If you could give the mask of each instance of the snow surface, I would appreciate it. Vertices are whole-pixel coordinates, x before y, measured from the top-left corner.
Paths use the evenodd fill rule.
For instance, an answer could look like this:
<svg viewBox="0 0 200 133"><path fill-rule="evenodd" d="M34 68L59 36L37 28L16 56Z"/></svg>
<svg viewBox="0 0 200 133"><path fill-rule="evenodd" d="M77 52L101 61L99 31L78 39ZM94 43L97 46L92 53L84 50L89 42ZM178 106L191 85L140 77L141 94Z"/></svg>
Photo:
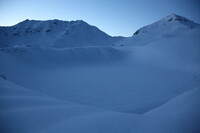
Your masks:
<svg viewBox="0 0 200 133"><path fill-rule="evenodd" d="M150 25L143 27L131 37L127 38L119 37L111 37L101 31L97 28L89 25L82 21L75 21L69 22L56 20L44 21L39 21L27 20L11 27L0 27L0 62L0 130L4 133L53 133L57 132L62 133L157 133L199 133L200 114L199 111L200 101L200 47L199 43L200 27L199 25L183 17L172 14ZM69 38L63 37L68 29ZM13 33L21 33L19 35L13 36ZM28 28L31 32L26 33ZM32 32L39 29L39 31Z"/></svg>

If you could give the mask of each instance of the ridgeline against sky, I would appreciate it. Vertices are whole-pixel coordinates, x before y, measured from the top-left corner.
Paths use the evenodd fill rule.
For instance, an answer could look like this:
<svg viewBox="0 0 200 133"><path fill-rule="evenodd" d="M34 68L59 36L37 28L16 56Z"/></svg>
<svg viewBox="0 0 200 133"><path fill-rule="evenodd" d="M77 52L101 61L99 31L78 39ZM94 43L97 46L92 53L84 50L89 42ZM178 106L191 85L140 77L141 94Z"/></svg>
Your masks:
<svg viewBox="0 0 200 133"><path fill-rule="evenodd" d="M151 23L167 15L172 13L176 13L186 17L200 24L200 11L199 7L200 3L198 0L150 0L146 1L142 0L108 0L103 0L99 1L93 0L41 0L0 0L0 26L8 26L13 25L26 19L43 20L55 19L66 20L70 21L73 20L83 20L89 23L98 27L110 35L115 36L121 35L124 36L130 36L139 28L143 26Z"/></svg>

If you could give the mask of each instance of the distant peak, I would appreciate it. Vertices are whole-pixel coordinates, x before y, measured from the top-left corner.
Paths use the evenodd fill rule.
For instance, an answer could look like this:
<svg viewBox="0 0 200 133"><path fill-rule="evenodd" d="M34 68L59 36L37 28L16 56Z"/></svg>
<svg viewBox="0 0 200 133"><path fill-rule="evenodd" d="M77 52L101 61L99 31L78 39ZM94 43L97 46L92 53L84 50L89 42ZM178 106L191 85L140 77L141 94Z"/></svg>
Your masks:
<svg viewBox="0 0 200 133"><path fill-rule="evenodd" d="M19 23L27 23L32 22L37 20L31 20L27 19Z"/></svg>
<svg viewBox="0 0 200 133"><path fill-rule="evenodd" d="M27 20L23 20L25 21L29 21L29 19L25 19Z"/></svg>
<svg viewBox="0 0 200 133"><path fill-rule="evenodd" d="M164 32L170 30L170 29L174 29L174 27L178 27L183 26L184 28L191 29L197 25L200 25L182 16L181 16L173 13L169 15L149 25L143 27L136 31L133 35L135 35L143 33L147 33L153 31L153 30L162 31Z"/></svg>
<svg viewBox="0 0 200 133"><path fill-rule="evenodd" d="M19 23L26 23L30 21L31 20L27 19L21 22Z"/></svg>
<svg viewBox="0 0 200 133"><path fill-rule="evenodd" d="M182 16L172 13L173 14L171 14L164 18L164 20L167 20L168 22L173 21L186 22L190 21L191 23L192 21Z"/></svg>
<svg viewBox="0 0 200 133"><path fill-rule="evenodd" d="M79 25L82 24L87 24L85 21L81 20L77 20L73 21L69 21L70 23Z"/></svg>
<svg viewBox="0 0 200 133"><path fill-rule="evenodd" d="M83 25L88 24L86 22L82 20L78 20L66 21L56 19L48 20L31 20L27 19L23 21L17 24L17 25L20 24L24 24L22 25L26 24L24 25L28 24L41 23L52 23L56 24L61 23L69 23L75 25L73 24L78 25Z"/></svg>
<svg viewBox="0 0 200 133"><path fill-rule="evenodd" d="M182 16L181 16L173 13L169 15L166 17L170 17L177 18L181 17L184 18Z"/></svg>

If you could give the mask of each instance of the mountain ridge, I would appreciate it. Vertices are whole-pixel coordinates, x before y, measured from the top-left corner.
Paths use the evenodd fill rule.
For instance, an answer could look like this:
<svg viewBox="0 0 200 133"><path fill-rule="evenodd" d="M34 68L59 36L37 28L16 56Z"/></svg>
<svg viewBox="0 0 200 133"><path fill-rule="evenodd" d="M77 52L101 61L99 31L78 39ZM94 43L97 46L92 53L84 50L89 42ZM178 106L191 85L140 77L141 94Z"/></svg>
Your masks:
<svg viewBox="0 0 200 133"><path fill-rule="evenodd" d="M0 47L17 47L21 46L44 47L64 48L68 47L91 46L104 46L125 45L129 43L131 39L131 43L136 43L140 40L140 36L148 38L146 40L153 40L159 36L171 34L171 32L178 31L176 33L186 31L200 26L196 23L186 18L175 14L171 14L151 24L145 26L139 29L130 37L115 36L111 36L101 30L97 27L93 26L82 20L70 21L65 21L56 19L43 21L39 20L31 20L27 19L13 26L4 27L0 27ZM151 39L147 36L153 36L153 38Z"/></svg>
<svg viewBox="0 0 200 133"><path fill-rule="evenodd" d="M0 27L0 39L2 40L1 45L6 46L14 46L25 45L40 46L61 48L70 47L94 45L111 45L118 40L122 39L124 37L112 37L107 34L96 27L89 24L81 20L73 21L48 20L46 21L29 20L25 20L13 26L9 27Z"/></svg>

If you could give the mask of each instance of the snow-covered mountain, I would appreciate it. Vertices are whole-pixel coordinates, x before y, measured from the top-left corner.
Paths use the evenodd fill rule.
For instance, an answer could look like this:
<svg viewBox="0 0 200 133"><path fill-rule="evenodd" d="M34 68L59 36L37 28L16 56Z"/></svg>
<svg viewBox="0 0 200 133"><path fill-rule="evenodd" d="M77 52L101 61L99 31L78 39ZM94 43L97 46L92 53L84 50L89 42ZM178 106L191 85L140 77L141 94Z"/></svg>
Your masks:
<svg viewBox="0 0 200 133"><path fill-rule="evenodd" d="M158 40L162 38L172 38L184 33L192 30L199 29L200 27L200 25L186 18L175 14L172 14L154 23L143 27L137 30L133 35L133 36L127 38L119 43L119 44L130 45L144 45L156 40Z"/></svg>
<svg viewBox="0 0 200 133"><path fill-rule="evenodd" d="M12 27L5 27L1 28L1 32L0 65L0 129L4 133L53 133L57 132L62 133L126 133L175 133L179 132L184 133L199 133L200 111L200 99L199 95L200 91L200 30L199 25L183 17L173 14L140 29L132 36L128 38L113 38L81 21L67 22L55 20L51 21L26 21ZM76 30L71 29L69 34L72 40L63 39L67 23L74 26ZM90 28L95 30L94 34L102 39L95 39L95 44L90 43L86 36L90 36ZM41 31L36 33L29 32L25 35L27 27L34 29L39 26L42 26ZM16 30L22 31L19 36L13 37L13 32ZM15 42L33 42L30 46L25 43L16 46ZM50 28L48 24L53 25L50 31L46 32ZM78 27L79 23L87 25ZM21 27L13 31L13 27ZM70 44L62 42L66 41L72 42ZM60 36L62 41L58 42ZM81 40L85 40L84 45ZM106 40L107 37L112 39ZM81 27L86 30L81 30ZM59 22L55 24L52 22Z"/></svg>
<svg viewBox="0 0 200 133"><path fill-rule="evenodd" d="M159 34L169 33L173 31L174 30L178 30L180 28L191 29L195 28L195 27L200 24L198 24L186 18L175 14L170 14L172 15L169 15L158 21L154 23L143 27L136 31L133 35L139 35L148 33L150 34L154 33L155 35L156 33Z"/></svg>
<svg viewBox="0 0 200 133"><path fill-rule="evenodd" d="M30 20L26 20L16 25L9 27L0 27L0 41L1 39L0 46L3 47L13 47L11 46L18 47L22 46L35 47L45 47L64 48L68 47L87 46L93 46L100 45L104 46L111 45L124 38L122 37L112 37L108 35L94 26L92 26L81 20L73 21L64 21L56 20L40 21Z"/></svg>

